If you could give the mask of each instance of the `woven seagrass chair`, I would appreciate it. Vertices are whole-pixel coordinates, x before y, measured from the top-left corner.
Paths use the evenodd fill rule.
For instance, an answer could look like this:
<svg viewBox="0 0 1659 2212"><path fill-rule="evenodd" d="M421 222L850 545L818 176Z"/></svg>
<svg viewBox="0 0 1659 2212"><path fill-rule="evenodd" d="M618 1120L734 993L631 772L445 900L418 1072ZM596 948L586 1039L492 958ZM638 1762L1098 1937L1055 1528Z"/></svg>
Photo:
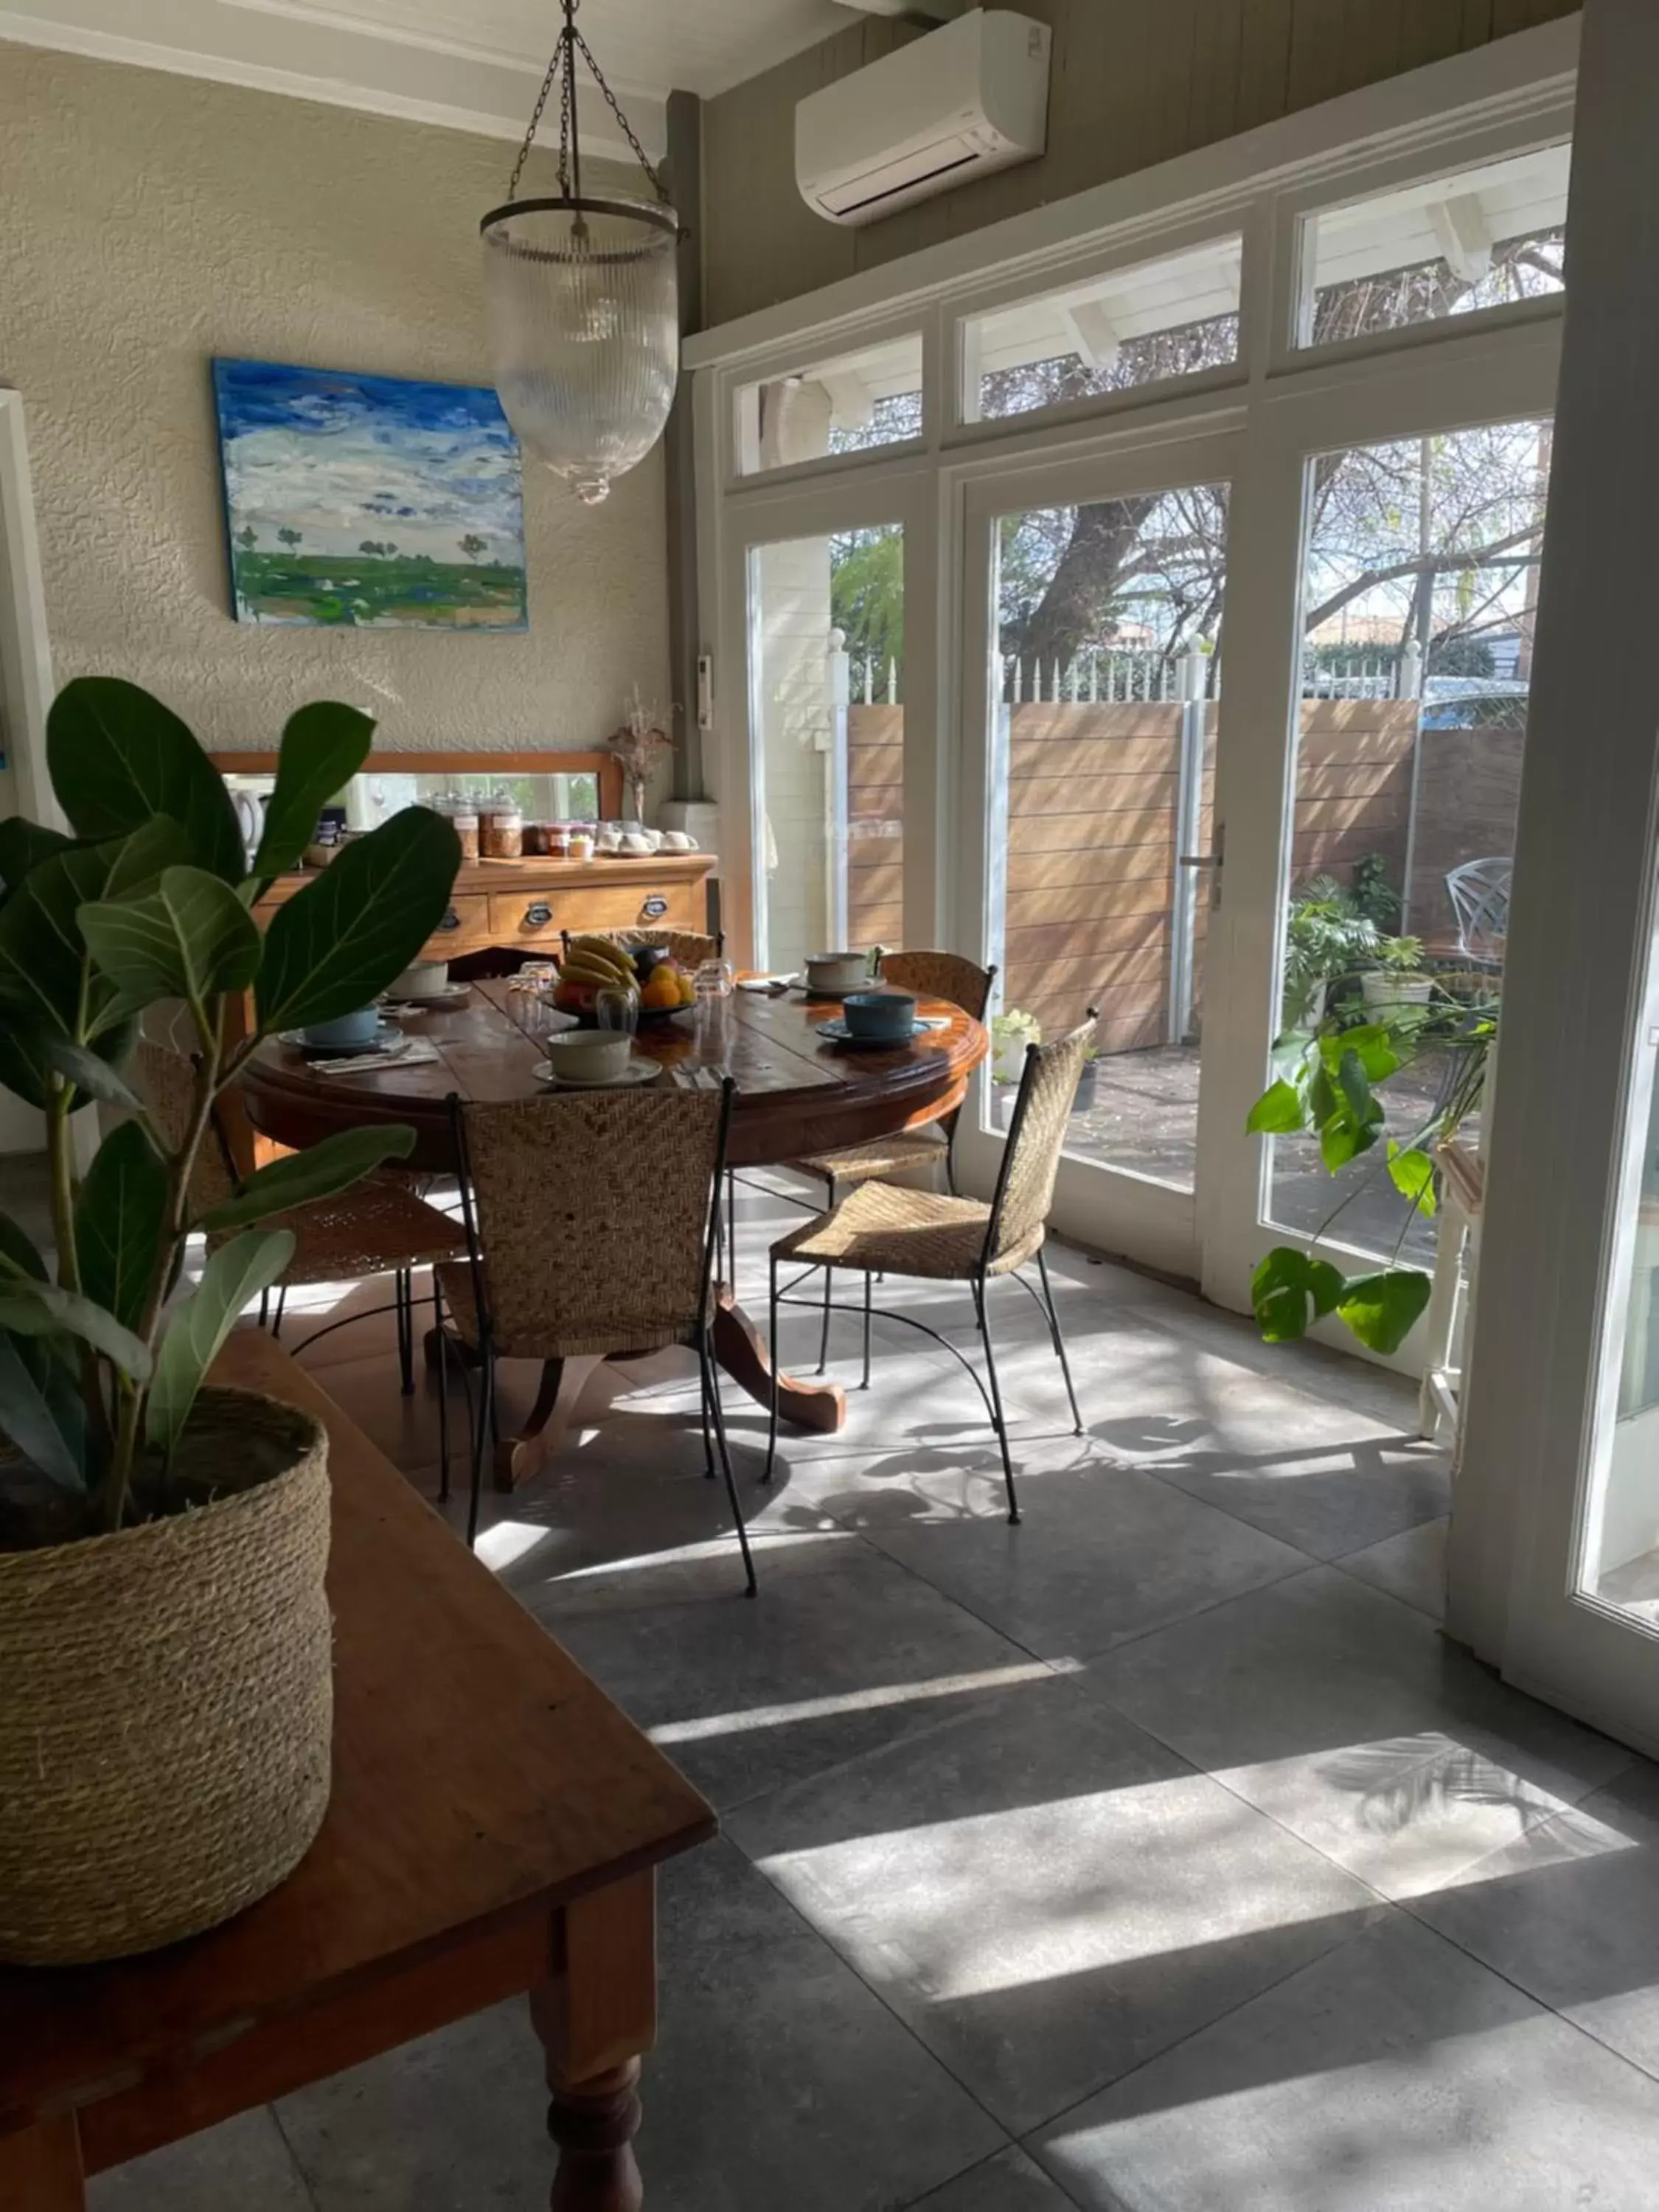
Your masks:
<svg viewBox="0 0 1659 2212"><path fill-rule="evenodd" d="M937 1121L839 1152L812 1155L786 1164L797 1173L824 1182L829 1206L834 1208L840 1186L889 1180L908 1170L943 1168L948 1189L954 1194L953 1142L960 1107ZM995 966L982 968L963 956L939 950L917 950L884 954L881 966L881 980L922 998L941 999L961 1007L975 1020L983 1020L997 972ZM818 1373L827 1366L834 1270L825 1267Z"/></svg>
<svg viewBox="0 0 1659 2212"><path fill-rule="evenodd" d="M755 1570L733 1478L712 1346L720 1190L735 1085L728 1079L717 1091L651 1088L575 1092L495 1103L450 1103L468 1259L439 1267L436 1277L459 1340L477 1359L482 1380L473 1426L469 1543L475 1539L498 1358L541 1359L544 1402L551 1402L566 1359L584 1355L611 1357L686 1345L699 1358L706 1475L714 1476L716 1451L742 1553L749 1595L756 1590Z"/></svg>
<svg viewBox="0 0 1659 2212"><path fill-rule="evenodd" d="M864 1382L869 1383L872 1279L879 1273L969 1285L989 1387L953 1344L912 1315L896 1310L886 1314L932 1336L956 1356L978 1388L999 1443L1011 1522L1021 1519L987 1310L987 1285L997 1277L1013 1276L1043 1312L1064 1379L1077 1435L1083 1425L1044 1256L1047 1220L1070 1111L1098 1017L1091 1008L1085 1023L1060 1041L1028 1047L994 1193L990 1203L873 1181L863 1182L835 1207L776 1241L770 1254L769 1318L774 1355L768 1455L763 1480L769 1480L775 1456L779 1407L776 1352L780 1263L805 1262L805 1269L836 1267L864 1275ZM1039 1269L1040 1294L1018 1271L1034 1258Z"/></svg>
<svg viewBox="0 0 1659 2212"><path fill-rule="evenodd" d="M391 1176L371 1176L346 1192L274 1215L263 1225L289 1229L297 1241L271 1316L268 1293L261 1301L260 1321L279 1336L287 1293L290 1288L390 1273L392 1277L402 1394L413 1395L415 1330L412 1271L451 1258L465 1249L464 1234L455 1221ZM154 1039L141 1039L135 1050L131 1073L147 1109L170 1145L183 1141L193 1109L194 1068L187 1056ZM252 1160L238 1164L226 1125L216 1111L198 1156L191 1187L191 1208L199 1216L228 1199L252 1170ZM307 1343L377 1310L371 1309L315 1332ZM224 1235L209 1234L210 1251L224 1241ZM438 1379L441 1401L446 1379L441 1364Z"/></svg>

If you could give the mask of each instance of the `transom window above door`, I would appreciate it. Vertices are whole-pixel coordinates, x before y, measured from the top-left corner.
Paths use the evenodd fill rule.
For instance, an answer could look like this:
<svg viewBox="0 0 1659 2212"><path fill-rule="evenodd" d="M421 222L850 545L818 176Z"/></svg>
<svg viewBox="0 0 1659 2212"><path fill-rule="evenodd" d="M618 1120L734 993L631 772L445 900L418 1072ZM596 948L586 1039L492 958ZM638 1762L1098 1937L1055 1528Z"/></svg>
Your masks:
<svg viewBox="0 0 1659 2212"><path fill-rule="evenodd" d="M923 434L923 340L920 331L910 331L738 387L736 396L737 474L748 476L851 453L891 447L917 440Z"/></svg>
<svg viewBox="0 0 1659 2212"><path fill-rule="evenodd" d="M1238 357L1242 239L1232 234L1176 253L1090 276L966 319L962 326L961 418L965 422L1000 419L1147 386L1234 364Z"/></svg>

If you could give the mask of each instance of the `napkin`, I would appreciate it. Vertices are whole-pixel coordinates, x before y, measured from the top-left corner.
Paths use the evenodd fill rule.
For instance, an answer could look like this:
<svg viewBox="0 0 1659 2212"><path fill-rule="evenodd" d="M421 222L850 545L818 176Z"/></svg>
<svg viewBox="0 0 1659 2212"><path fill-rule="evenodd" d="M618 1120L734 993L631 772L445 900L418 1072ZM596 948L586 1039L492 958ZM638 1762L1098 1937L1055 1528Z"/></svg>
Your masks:
<svg viewBox="0 0 1659 2212"><path fill-rule="evenodd" d="M412 1039L403 1051L394 1054L379 1052L313 1062L316 1071L331 1076L380 1072L437 1061L441 1056L435 1046L426 1040Z"/></svg>

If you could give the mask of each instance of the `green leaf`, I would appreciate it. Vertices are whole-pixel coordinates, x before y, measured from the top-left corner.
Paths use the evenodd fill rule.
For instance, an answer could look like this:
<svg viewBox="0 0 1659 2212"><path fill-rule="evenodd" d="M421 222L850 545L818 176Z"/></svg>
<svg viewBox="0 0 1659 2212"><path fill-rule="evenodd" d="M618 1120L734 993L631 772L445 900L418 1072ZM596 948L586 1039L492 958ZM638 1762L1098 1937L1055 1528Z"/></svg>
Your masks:
<svg viewBox="0 0 1659 2212"><path fill-rule="evenodd" d="M119 678L89 677L74 679L59 692L47 716L47 761L54 790L70 823L82 837L107 838L137 830L158 815L171 817L184 830L191 860L233 885L246 873L245 849L234 809L222 779L185 724L147 691Z"/></svg>
<svg viewBox="0 0 1659 2212"><path fill-rule="evenodd" d="M336 1194L351 1187L387 1159L407 1158L413 1147L416 1132L404 1125L385 1125L342 1129L305 1151L283 1158L258 1170L243 1183L235 1196L213 1209L198 1224L212 1232L265 1219L272 1214Z"/></svg>
<svg viewBox="0 0 1659 2212"><path fill-rule="evenodd" d="M64 1331L82 1340L108 1358L132 1381L141 1383L149 1381L153 1365L149 1348L108 1310L82 1294L9 1275L0 1285L0 1328L21 1335L43 1336Z"/></svg>
<svg viewBox="0 0 1659 2212"><path fill-rule="evenodd" d="M136 834L94 846L70 846L33 867L20 889L0 907L0 1006L11 1007L77 1042L85 1042L117 995L113 985L95 982L77 916L87 902L137 895L179 855L183 835L176 823L161 819Z"/></svg>
<svg viewBox="0 0 1659 2212"><path fill-rule="evenodd" d="M451 823L424 807L404 809L366 836L353 840L318 878L282 904L269 923L257 988L260 1030L265 1033L336 1018L367 1006L413 961L445 914L461 856L459 840Z"/></svg>
<svg viewBox="0 0 1659 2212"><path fill-rule="evenodd" d="M26 1231L9 1215L0 1212L0 1275L21 1273L43 1283L49 1279L45 1260Z"/></svg>
<svg viewBox="0 0 1659 2212"><path fill-rule="evenodd" d="M166 1239L168 1207L168 1173L141 1122L123 1123L101 1144L78 1196L75 1213L75 1237L83 1293L130 1328L140 1321L159 1249Z"/></svg>
<svg viewBox="0 0 1659 2212"><path fill-rule="evenodd" d="M1329 1052L1339 1060L1345 1053L1355 1054L1366 1077L1371 1084L1380 1083L1404 1065L1393 1031L1377 1024L1364 1024L1341 1031L1322 1041L1322 1048Z"/></svg>
<svg viewBox="0 0 1659 2212"><path fill-rule="evenodd" d="M261 951L258 928L232 887L198 867L174 866L165 870L155 890L142 897L90 903L79 910L78 921L97 968L117 984L125 1003L137 1006L175 997L201 1007L220 994L246 990L258 969Z"/></svg>
<svg viewBox="0 0 1659 2212"><path fill-rule="evenodd" d="M1278 1247L1268 1252L1254 1270L1251 1285L1253 1306L1263 1340L1272 1343L1300 1340L1311 1322L1336 1309L1344 1290L1344 1279L1335 1267L1295 1247Z"/></svg>
<svg viewBox="0 0 1659 2212"><path fill-rule="evenodd" d="M251 872L264 882L295 866L313 835L321 807L361 769L368 753L375 724L373 719L350 706L320 701L299 708L284 726L275 787L265 809L263 833Z"/></svg>
<svg viewBox="0 0 1659 2212"><path fill-rule="evenodd" d="M95 1098L131 1112L143 1112L143 1103L117 1070L100 1052L55 1034L46 1035L44 1049L46 1064L52 1070L71 1079L81 1096Z"/></svg>
<svg viewBox="0 0 1659 2212"><path fill-rule="evenodd" d="M71 1049L59 1031L0 1007L0 1085L36 1109L44 1109L48 1101L56 1046ZM125 1060L135 1040L131 1025L113 1026L95 1039L90 1048L97 1058L112 1061ZM88 1093L78 1089L71 1098L71 1109L86 1103Z"/></svg>
<svg viewBox="0 0 1659 2212"><path fill-rule="evenodd" d="M146 1442L170 1456L182 1433L206 1371L244 1307L276 1279L292 1256L295 1240L290 1231L248 1230L210 1255L197 1290L173 1310L161 1346L147 1409Z"/></svg>
<svg viewBox="0 0 1659 2212"><path fill-rule="evenodd" d="M1362 1345L1387 1355L1397 1351L1429 1302L1432 1280L1427 1273L1417 1269L1391 1268L1349 1280L1336 1311Z"/></svg>
<svg viewBox="0 0 1659 2212"><path fill-rule="evenodd" d="M1282 1079L1274 1082L1252 1108L1246 1123L1247 1132L1254 1133L1291 1133L1301 1131L1307 1125L1304 1097L1291 1083Z"/></svg>
<svg viewBox="0 0 1659 2212"><path fill-rule="evenodd" d="M18 815L0 820L0 884L8 894L15 890L32 868L70 846L73 841L60 832Z"/></svg>
<svg viewBox="0 0 1659 2212"><path fill-rule="evenodd" d="M84 1421L76 1422L80 1400L73 1395L54 1390L51 1379L42 1382L17 1342L3 1330L0 1330L0 1431L37 1471L64 1487L81 1493L86 1489Z"/></svg>
<svg viewBox="0 0 1659 2212"><path fill-rule="evenodd" d="M1389 1176L1396 1188L1425 1216L1432 1217L1437 1211L1433 1161L1426 1152L1415 1147L1402 1147L1390 1139L1388 1164Z"/></svg>

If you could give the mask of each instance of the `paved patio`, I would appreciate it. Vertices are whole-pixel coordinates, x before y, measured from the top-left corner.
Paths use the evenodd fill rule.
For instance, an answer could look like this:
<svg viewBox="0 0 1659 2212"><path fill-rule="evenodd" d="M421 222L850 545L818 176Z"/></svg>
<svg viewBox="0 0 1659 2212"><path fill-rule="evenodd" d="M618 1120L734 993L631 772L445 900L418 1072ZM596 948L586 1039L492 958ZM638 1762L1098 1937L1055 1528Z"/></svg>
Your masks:
<svg viewBox="0 0 1659 2212"><path fill-rule="evenodd" d="M1200 1053L1197 1048L1164 1047L1103 1057L1097 1062L1095 1103L1091 1110L1073 1115L1067 1146L1071 1154L1192 1188L1196 1160ZM1332 1231L1346 1241L1380 1255L1393 1254L1409 1210L1386 1176L1379 1149L1334 1179L1324 1171L1311 1138L1275 1140L1270 1216L1277 1227L1310 1237L1324 1223L1345 1192L1354 1194ZM1438 1056L1428 1055L1379 1088L1389 1108L1389 1133L1403 1140L1422 1125L1433 1105L1442 1069ZM1418 1215L1406 1230L1401 1255L1419 1265L1431 1266L1436 1242L1433 1223ZM1015 1094L1013 1085L999 1085L996 1106L1004 1126Z"/></svg>
<svg viewBox="0 0 1659 2212"><path fill-rule="evenodd" d="M1504 1686L1437 1633L1445 1468L1411 1432L1413 1393L1397 1379L1317 1347L1267 1350L1247 1323L1081 1252L1059 1250L1055 1273L1088 1428L1072 1436L1052 1355L1031 1305L1007 1286L994 1297L1027 1516L1006 1526L992 1443L949 1357L897 1323L878 1324L875 1382L838 1437L791 1440L780 1481L762 1491L758 1410L732 1396L739 1482L758 1545L761 1595L747 1604L717 1491L702 1480L694 1385L675 1356L605 1376L592 1423L537 1486L491 1505L482 1551L509 1585L713 1797L725 1832L664 1880L662 2039L647 2066L641 2157L650 2212L1646 2212L1659 2112L1659 1774L1617 1745ZM535 2212L550 2184L538 2048L517 2004L483 2014L94 2184L96 2212ZM319 1345L315 1370L351 1415L432 1495L436 1404L398 1395L388 1316ZM742 1253L752 1294L768 1238L799 1216L775 1197L750 1196ZM890 1297L966 1338L954 1293L890 1283ZM817 1324L793 1315L785 1351L805 1365ZM856 1380L854 1325L845 1322L837 1371ZM504 1369L510 1415L534 1378ZM344 1310L323 1291L313 1322Z"/></svg>

